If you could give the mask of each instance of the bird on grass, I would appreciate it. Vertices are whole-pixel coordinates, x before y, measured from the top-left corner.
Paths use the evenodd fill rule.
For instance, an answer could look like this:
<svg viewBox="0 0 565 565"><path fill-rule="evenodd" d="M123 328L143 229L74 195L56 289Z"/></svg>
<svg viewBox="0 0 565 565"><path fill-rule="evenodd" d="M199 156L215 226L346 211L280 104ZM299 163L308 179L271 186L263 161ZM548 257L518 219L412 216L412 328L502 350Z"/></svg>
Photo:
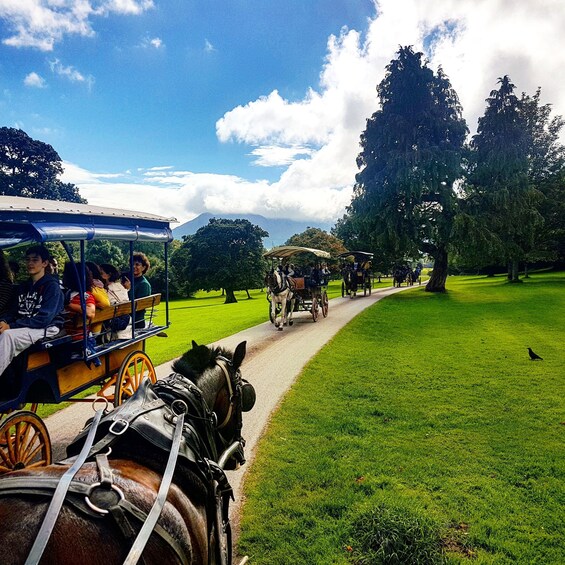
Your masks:
<svg viewBox="0 0 565 565"><path fill-rule="evenodd" d="M530 360L534 361L537 360L543 360L543 358L538 355L529 347L527 347L530 358Z"/></svg>

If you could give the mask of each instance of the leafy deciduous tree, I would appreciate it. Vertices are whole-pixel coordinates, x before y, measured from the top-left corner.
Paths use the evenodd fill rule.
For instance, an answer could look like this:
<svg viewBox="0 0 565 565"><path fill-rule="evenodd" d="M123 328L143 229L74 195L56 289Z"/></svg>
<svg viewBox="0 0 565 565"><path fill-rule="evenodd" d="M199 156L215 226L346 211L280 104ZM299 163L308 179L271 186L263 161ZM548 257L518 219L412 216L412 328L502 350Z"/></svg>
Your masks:
<svg viewBox="0 0 565 565"><path fill-rule="evenodd" d="M300 246L318 249L329 252L330 254L334 256L347 250L342 242L338 237L318 228L309 227L303 233L292 235L287 241L285 245Z"/></svg>
<svg viewBox="0 0 565 565"><path fill-rule="evenodd" d="M61 158L51 145L32 139L23 130L12 128L0 127L0 194L4 195L76 202L86 202L79 194L77 187L70 183L64 183L57 178L63 173Z"/></svg>
<svg viewBox="0 0 565 565"><path fill-rule="evenodd" d="M175 271L188 281L191 287L206 290L225 289L226 298L225 303L237 302L234 291L260 287L263 283L265 264L262 254L264 250L262 240L269 233L245 220L211 219L209 224L199 229L194 235L187 237L179 249L173 254L172 261L175 266ZM180 253L185 262L182 267L179 263Z"/></svg>

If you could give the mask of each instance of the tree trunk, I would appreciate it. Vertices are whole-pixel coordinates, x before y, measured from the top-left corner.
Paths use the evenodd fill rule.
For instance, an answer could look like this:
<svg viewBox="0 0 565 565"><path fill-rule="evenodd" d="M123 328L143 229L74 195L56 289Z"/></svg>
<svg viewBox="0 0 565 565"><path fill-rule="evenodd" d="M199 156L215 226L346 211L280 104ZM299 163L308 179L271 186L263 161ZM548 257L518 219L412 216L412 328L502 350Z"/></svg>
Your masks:
<svg viewBox="0 0 565 565"><path fill-rule="evenodd" d="M226 298L224 304L232 303L236 303L237 301L233 289L225 289L225 294Z"/></svg>
<svg viewBox="0 0 565 565"><path fill-rule="evenodd" d="M514 259L512 259L510 263L509 274L509 279L511 283L518 283L522 282L519 277L519 264L518 260Z"/></svg>
<svg viewBox="0 0 565 565"><path fill-rule="evenodd" d="M249 291L250 290L246 289L245 290L247 294L247 298L249 299L253 299L252 298L249 293Z"/></svg>
<svg viewBox="0 0 565 565"><path fill-rule="evenodd" d="M529 263L525 262L524 267L524 277L525 279L529 278L528 268L528 264Z"/></svg>
<svg viewBox="0 0 565 565"><path fill-rule="evenodd" d="M439 248L434 257L434 264L432 273L425 289L428 292L446 292L445 284L446 282L448 271L448 255L447 250L443 248Z"/></svg>

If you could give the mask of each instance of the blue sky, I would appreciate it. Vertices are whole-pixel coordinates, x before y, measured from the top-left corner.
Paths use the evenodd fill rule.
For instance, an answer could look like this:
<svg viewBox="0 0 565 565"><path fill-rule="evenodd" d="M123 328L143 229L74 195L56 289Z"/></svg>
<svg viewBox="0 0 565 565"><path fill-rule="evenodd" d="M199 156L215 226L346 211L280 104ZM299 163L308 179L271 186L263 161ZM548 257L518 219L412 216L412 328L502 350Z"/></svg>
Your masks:
<svg viewBox="0 0 565 565"><path fill-rule="evenodd" d="M399 45L411 44L425 52L434 70L441 64L459 94L471 131L484 110L484 101L500 76L508 73L520 92L542 87L542 101L552 103L557 113L565 113L565 97L560 81L564 62L562 32L565 27L565 7L561 1L453 0L151 0L0 0L0 125L23 128L31 137L50 143L65 162L65 180L76 183L90 203L151 211L186 221L202 212L258 213L270 217L331 221L341 216L351 197L359 138L367 118L378 108L375 89Z"/></svg>

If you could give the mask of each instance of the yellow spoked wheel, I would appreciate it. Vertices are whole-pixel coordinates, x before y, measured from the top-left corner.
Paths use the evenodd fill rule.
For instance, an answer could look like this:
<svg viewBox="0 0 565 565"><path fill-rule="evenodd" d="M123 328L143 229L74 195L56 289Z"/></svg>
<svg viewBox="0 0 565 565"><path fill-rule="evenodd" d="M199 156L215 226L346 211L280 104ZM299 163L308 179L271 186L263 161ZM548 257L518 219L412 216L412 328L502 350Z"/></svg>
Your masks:
<svg viewBox="0 0 565 565"><path fill-rule="evenodd" d="M0 426L0 474L20 469L47 466L52 463L52 450L51 441L45 424L35 413L27 411L14 412L4 420Z"/></svg>
<svg viewBox="0 0 565 565"><path fill-rule="evenodd" d="M122 363L116 380L114 398L114 406L116 407L132 396L139 387L143 379L147 377L152 383L156 383L156 373L153 365L149 357L143 351L134 351L127 356Z"/></svg>

